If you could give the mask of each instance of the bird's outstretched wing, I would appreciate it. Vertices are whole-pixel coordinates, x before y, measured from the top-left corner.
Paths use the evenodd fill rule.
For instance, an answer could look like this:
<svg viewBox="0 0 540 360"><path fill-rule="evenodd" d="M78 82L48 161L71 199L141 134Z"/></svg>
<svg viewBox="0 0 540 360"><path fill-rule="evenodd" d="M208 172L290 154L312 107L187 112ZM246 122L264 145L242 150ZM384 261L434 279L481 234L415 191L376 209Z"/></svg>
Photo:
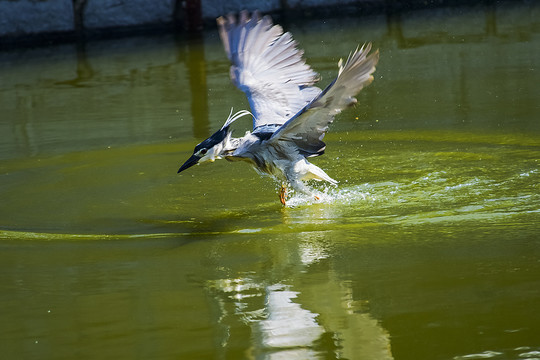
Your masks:
<svg viewBox="0 0 540 360"><path fill-rule="evenodd" d="M339 114L344 108L357 102L355 95L365 86L371 83L373 79L372 75L379 58L378 50L367 56L371 48L371 42L350 54L344 66L341 59L338 65L339 71L337 78L318 96L289 120L273 134L269 141L293 141L303 156L314 156L323 155L325 148L325 144L322 140L335 115Z"/></svg>
<svg viewBox="0 0 540 360"><path fill-rule="evenodd" d="M242 11L238 19L233 15L217 18L219 33L228 57L232 64L230 71L231 81L246 94L254 117L253 123L254 129L264 125L283 124L302 109L320 94L321 90L313 85L318 79L318 74L307 65L302 57L303 53L297 46L290 33L284 32L281 26L273 24L269 15L261 18L259 12L254 12L250 18L248 11Z"/></svg>

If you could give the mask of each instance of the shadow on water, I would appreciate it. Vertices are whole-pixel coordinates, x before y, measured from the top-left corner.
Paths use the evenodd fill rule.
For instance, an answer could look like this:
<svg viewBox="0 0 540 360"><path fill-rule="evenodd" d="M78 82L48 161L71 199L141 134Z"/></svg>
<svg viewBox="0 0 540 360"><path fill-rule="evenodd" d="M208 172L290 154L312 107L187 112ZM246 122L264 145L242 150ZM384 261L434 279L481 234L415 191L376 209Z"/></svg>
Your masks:
<svg viewBox="0 0 540 360"><path fill-rule="evenodd" d="M339 115L326 138L327 154L312 160L340 182L337 188L311 183L320 198L293 195L286 208L278 202L276 185L269 178L261 178L244 164L220 162L196 167L178 176L175 172L197 142L222 124L231 107L247 107L245 97L229 83L227 61L215 30L187 40L168 34L0 53L0 132L4 135L0 147L0 348L8 358L81 358L290 359L495 359L539 357L539 290L540 136L538 122L538 4L516 2L516 6L491 2L487 7L449 8L384 14L361 18L319 19L288 24L311 65L322 74L324 86L335 74L337 61L359 43L370 39L382 52L374 83L359 95L359 105ZM250 125L238 122L236 132Z"/></svg>

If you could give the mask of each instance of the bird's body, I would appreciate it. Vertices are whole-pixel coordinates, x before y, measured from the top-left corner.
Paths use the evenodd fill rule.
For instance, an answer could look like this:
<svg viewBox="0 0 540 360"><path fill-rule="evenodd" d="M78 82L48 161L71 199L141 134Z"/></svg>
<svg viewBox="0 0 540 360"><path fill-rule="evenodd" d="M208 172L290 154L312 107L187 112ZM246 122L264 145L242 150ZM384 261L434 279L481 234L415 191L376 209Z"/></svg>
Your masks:
<svg viewBox="0 0 540 360"><path fill-rule="evenodd" d="M251 164L259 173L271 176L283 184L289 183L294 189L306 193L307 189L303 183L303 181L314 179L319 181L323 180L335 185L338 182L331 178L321 169L313 164L309 163L305 157L297 151L294 143L272 139L272 133L247 133L244 137L231 140L230 151L223 154L227 160L234 161L242 160Z"/></svg>
<svg viewBox="0 0 540 360"><path fill-rule="evenodd" d="M340 59L338 76L324 91L314 86L318 79L318 74L311 69L302 58L302 51L298 50L292 36L278 25L274 25L268 16L261 18L255 12L250 19L248 12L242 12L238 20L233 16L218 19L219 31L226 52L232 64L230 72L232 82L247 95L252 113L244 110L233 115L232 111L222 128L210 137L196 146L194 153L182 166L178 173L197 163L223 158L232 161L247 161L260 173L270 175L282 184L280 200L285 205L286 185L290 184L295 190L305 193L309 192L303 181L312 179L337 184L335 180L328 176L323 170L307 161L307 157L323 155L326 145L322 140L335 115L348 106L356 103L355 95L373 80L372 74L378 59L378 51L368 56L372 44L366 45L352 53L344 64ZM253 130L240 138L233 138L230 128L231 123L245 115L253 115Z"/></svg>

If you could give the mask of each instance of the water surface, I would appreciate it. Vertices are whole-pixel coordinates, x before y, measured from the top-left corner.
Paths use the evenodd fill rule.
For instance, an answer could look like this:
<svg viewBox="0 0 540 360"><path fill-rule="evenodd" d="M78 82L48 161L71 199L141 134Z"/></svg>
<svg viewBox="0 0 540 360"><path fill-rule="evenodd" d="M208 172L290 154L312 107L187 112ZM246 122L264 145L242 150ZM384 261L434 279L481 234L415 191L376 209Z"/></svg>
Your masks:
<svg viewBox="0 0 540 360"><path fill-rule="evenodd" d="M444 9L360 18L308 20L285 25L300 43L310 64L322 74L322 87L334 77L339 59L364 41L372 41L382 54L373 83L358 96L359 105L342 113L329 129L326 155L312 160L340 183L337 187L312 184L321 199L294 196L284 209L278 201L276 184L241 163L220 162L198 166L176 176L179 165L190 155L193 146L221 126L233 105L236 111L247 106L246 98L229 83L227 61L214 29L192 40L170 34L0 52L0 197L0 347L7 358L73 359L78 358L211 359L529 359L540 358L540 209L539 40L538 5L516 3L489 7ZM238 135L250 127L246 119L234 124Z"/></svg>

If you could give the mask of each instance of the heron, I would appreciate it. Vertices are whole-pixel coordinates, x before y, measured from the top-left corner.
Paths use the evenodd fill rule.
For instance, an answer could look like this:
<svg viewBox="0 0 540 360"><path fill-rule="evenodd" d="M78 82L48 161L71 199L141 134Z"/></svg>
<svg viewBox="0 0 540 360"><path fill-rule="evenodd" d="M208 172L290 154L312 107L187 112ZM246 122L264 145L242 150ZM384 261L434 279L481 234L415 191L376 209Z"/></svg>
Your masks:
<svg viewBox="0 0 540 360"><path fill-rule="evenodd" d="M262 175L269 175L280 184L279 195L280 202L285 206L292 186L292 191L312 195L317 198L306 184L308 180L324 181L334 185L338 183L319 167L309 162L308 158L319 156L325 152L326 144L322 141L335 116L347 107L357 103L356 95L373 80L373 73L379 58L378 50L371 52L372 43L366 43L350 53L346 61L338 60L338 76L323 90L315 85L321 78L304 60L303 53L289 32L285 32L280 25L274 24L270 16L263 16L257 11L243 11L237 16L231 14L217 19L219 35L230 63L230 77L233 84L247 96L251 111L243 110L233 113L232 109L223 126L208 138L195 146L193 153L179 168L178 173L182 172L196 164L222 159L248 162ZM245 116L252 116L253 129L240 138L232 137L231 123Z"/></svg>

